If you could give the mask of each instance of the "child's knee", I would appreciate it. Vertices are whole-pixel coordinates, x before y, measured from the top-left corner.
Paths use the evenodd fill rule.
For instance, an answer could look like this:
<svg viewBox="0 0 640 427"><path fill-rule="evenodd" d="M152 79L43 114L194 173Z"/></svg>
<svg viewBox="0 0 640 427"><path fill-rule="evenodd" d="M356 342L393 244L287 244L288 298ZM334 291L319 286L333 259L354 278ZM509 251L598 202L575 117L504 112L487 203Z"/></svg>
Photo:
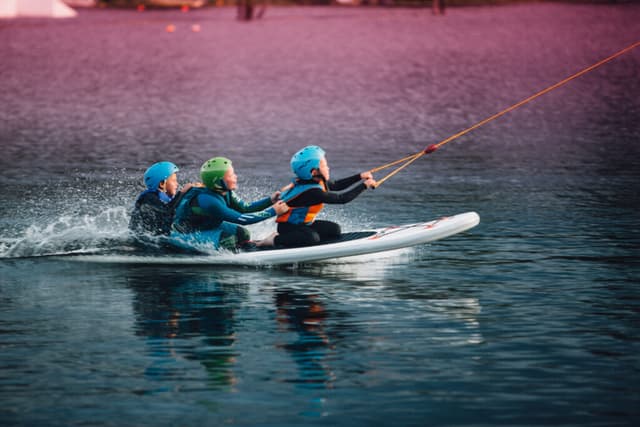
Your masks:
<svg viewBox="0 0 640 427"><path fill-rule="evenodd" d="M250 240L250 232L245 228L241 226L238 226L236 230L236 237L239 244L245 243L246 242Z"/></svg>
<svg viewBox="0 0 640 427"><path fill-rule="evenodd" d="M336 237L340 236L341 234L341 228L339 224L335 223L331 223L331 225L328 229L328 234L333 236Z"/></svg>

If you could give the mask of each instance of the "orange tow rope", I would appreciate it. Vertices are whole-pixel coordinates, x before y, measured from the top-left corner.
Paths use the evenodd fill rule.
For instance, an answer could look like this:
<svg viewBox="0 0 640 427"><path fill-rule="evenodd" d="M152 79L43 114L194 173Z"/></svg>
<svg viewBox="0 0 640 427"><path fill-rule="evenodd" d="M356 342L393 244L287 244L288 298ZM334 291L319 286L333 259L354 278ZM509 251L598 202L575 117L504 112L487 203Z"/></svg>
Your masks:
<svg viewBox="0 0 640 427"><path fill-rule="evenodd" d="M440 147L490 122L527 103L579 77L632 50L640 45L639 41L592 65L574 74L555 84L550 86L519 102L477 123L470 127L447 138L435 144L429 146L417 153L375 168L369 171L373 173L404 162L407 162L376 182L378 187L379 186L394 175L424 155L434 152Z"/></svg>

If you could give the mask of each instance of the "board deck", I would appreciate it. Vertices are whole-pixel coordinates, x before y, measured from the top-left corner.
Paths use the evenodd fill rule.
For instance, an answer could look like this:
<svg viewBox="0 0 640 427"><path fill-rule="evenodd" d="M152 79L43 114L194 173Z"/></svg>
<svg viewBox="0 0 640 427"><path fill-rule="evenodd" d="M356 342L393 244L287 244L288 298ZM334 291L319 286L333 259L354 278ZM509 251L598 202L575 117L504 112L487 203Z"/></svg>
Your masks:
<svg viewBox="0 0 640 427"><path fill-rule="evenodd" d="M423 244L445 238L465 231L476 226L481 220L476 212L468 212L421 223L417 223L346 234L338 241L307 247L280 249L276 248L235 253L227 252L199 255L176 255L171 257L171 264L263 266L314 262L330 259L348 257L395 250ZM113 263L129 263L142 264L167 263L167 257L136 255L78 255L73 259L83 261Z"/></svg>

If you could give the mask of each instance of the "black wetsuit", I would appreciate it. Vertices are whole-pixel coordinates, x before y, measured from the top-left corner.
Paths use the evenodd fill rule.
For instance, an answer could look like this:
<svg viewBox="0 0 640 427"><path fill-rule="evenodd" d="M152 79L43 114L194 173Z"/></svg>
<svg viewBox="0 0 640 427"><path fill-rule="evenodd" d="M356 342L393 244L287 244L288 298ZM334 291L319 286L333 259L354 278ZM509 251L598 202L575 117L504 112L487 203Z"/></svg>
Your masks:
<svg viewBox="0 0 640 427"><path fill-rule="evenodd" d="M353 200L367 188L363 182L346 191L341 193L336 192L347 188L361 181L360 173L340 180L326 182L327 191L323 190L315 181L296 181L295 186L303 186L312 184L309 188L289 198L285 192L282 197L292 209L324 204L344 204ZM341 234L341 227L336 223L324 220L315 220L310 223L298 223L290 221L284 222L278 222L278 235L274 241L275 246L288 247L294 247L307 246L338 238Z"/></svg>
<svg viewBox="0 0 640 427"><path fill-rule="evenodd" d="M171 231L171 225L173 220L175 209L182 197L184 193L179 193L172 199L164 193L157 190L146 190L140 194L136 202L130 218L129 229L137 234L162 235L169 235Z"/></svg>

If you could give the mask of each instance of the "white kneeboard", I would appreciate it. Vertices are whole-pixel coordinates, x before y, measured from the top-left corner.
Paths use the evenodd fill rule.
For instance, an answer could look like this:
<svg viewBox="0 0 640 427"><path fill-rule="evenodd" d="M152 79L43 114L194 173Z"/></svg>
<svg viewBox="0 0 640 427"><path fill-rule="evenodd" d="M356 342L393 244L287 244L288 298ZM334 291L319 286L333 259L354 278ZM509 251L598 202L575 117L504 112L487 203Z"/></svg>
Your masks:
<svg viewBox="0 0 640 427"><path fill-rule="evenodd" d="M345 234L338 240L313 246L281 249L277 248L261 249L236 253L225 251L220 251L213 254L173 255L169 258L165 256L123 255L83 255L73 256L75 260L94 262L148 264L180 264L262 266L304 263L390 251L423 244L451 236L475 227L480 221L479 215L473 211L422 223L411 224Z"/></svg>

